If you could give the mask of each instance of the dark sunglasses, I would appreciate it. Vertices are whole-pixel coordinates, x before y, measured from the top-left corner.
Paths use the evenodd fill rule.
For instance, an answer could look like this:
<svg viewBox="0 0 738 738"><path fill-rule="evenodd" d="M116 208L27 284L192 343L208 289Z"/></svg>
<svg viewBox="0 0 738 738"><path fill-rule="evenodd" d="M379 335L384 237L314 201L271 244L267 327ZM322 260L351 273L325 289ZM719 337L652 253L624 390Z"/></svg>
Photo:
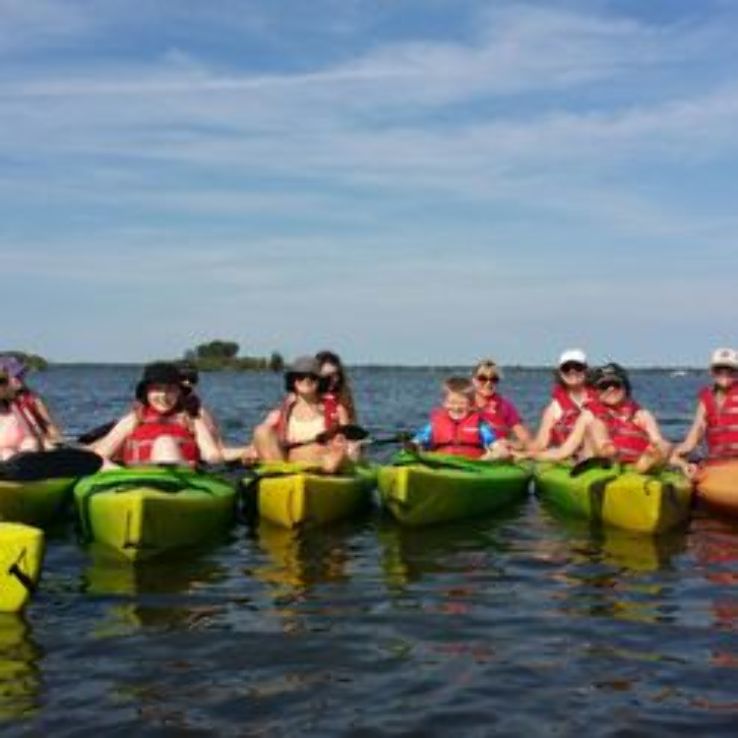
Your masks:
<svg viewBox="0 0 738 738"><path fill-rule="evenodd" d="M319 377L312 373L294 373L292 376L295 381L299 381L310 380L316 383L319 381Z"/></svg>
<svg viewBox="0 0 738 738"><path fill-rule="evenodd" d="M562 373L576 372L581 373L585 372L587 367L583 364L578 362L566 362L559 367L559 368Z"/></svg>
<svg viewBox="0 0 738 738"><path fill-rule="evenodd" d="M718 374L723 373L734 374L738 372L734 367L725 365L716 365L710 368L713 374Z"/></svg>
<svg viewBox="0 0 738 738"><path fill-rule="evenodd" d="M499 382L499 378L495 375L478 374L474 377L481 383L495 384Z"/></svg>
<svg viewBox="0 0 738 738"><path fill-rule="evenodd" d="M597 384L595 388L599 391L605 391L611 389L623 389L624 386L621 382L613 380L605 381Z"/></svg>

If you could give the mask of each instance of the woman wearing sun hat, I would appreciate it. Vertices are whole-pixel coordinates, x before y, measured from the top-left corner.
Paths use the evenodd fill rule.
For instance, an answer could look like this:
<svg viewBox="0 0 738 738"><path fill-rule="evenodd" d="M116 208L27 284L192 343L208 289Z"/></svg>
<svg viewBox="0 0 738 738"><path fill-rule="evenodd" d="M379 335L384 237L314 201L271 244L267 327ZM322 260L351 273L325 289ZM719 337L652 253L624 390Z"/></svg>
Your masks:
<svg viewBox="0 0 738 738"><path fill-rule="evenodd" d="M550 400L542 415L539 428L532 446L535 450L542 450L551 446L559 446L564 443L572 431L587 402L594 399L594 394L587 384L588 361L585 352L580 349L568 349L560 355L555 375L555 381Z"/></svg>
<svg viewBox="0 0 738 738"><path fill-rule="evenodd" d="M219 445L201 416L193 417L186 412L181 373L176 364L167 362L156 362L146 366L135 391L136 403L134 409L121 418L107 435L92 446L93 450L108 460L120 457L126 465L166 463L179 463L192 466L201 461L216 463L223 460Z"/></svg>
<svg viewBox="0 0 738 738"><path fill-rule="evenodd" d="M712 353L710 361L710 371L712 378L712 385L703 387L698 394L698 401L692 425L685 438L673 451L672 461L683 468L688 475L693 476L698 468L694 465L687 463L685 457L698 447L703 438L707 447L706 463L738 459L738 352L730 348L718 348Z"/></svg>
<svg viewBox="0 0 738 738"><path fill-rule="evenodd" d="M275 461L284 460L322 463L326 471L336 471L347 457L346 440L338 436L326 443L319 443L316 439L321 434L347 424L349 420L346 410L332 395L323 396L320 392L320 362L313 356L303 356L294 360L284 373L286 397L280 405L269 413L264 422L255 428L253 442L259 459L263 461Z"/></svg>
<svg viewBox="0 0 738 738"><path fill-rule="evenodd" d="M476 364L472 373L472 381L474 389L474 402L476 409L484 415L485 419L491 426L498 438L513 439L519 447L527 448L532 441L531 434L524 424L519 413L512 402L497 392L497 386L502 377L502 372L498 365L491 359L483 359Z"/></svg>

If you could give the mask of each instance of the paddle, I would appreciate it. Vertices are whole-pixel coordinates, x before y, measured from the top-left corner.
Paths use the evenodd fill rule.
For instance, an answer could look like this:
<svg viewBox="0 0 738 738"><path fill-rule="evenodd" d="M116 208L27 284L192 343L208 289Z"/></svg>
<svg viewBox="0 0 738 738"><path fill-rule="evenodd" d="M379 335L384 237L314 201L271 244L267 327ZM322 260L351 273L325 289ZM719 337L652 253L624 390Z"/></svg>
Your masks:
<svg viewBox="0 0 738 738"><path fill-rule="evenodd" d="M614 464L612 458L594 456L584 460L574 465L570 471L570 477L574 478L592 469L611 469Z"/></svg>
<svg viewBox="0 0 738 738"><path fill-rule="evenodd" d="M23 452L15 455L5 462L0 462L0 480L7 481L36 481L51 478L69 478L86 476L97 472L103 464L103 460L100 456L89 450L70 448L61 448L52 450L39 452Z"/></svg>
<svg viewBox="0 0 738 738"><path fill-rule="evenodd" d="M348 424L344 425L338 425L321 432L309 440L286 444L287 451L313 444L318 444L323 445L327 443L337 436L342 435L349 441L357 442L365 440L369 435L368 431L360 426L353 424Z"/></svg>
<svg viewBox="0 0 738 738"><path fill-rule="evenodd" d="M107 435L115 425L117 421L113 420L100 425L83 433L76 438L76 442L88 445L91 444Z"/></svg>

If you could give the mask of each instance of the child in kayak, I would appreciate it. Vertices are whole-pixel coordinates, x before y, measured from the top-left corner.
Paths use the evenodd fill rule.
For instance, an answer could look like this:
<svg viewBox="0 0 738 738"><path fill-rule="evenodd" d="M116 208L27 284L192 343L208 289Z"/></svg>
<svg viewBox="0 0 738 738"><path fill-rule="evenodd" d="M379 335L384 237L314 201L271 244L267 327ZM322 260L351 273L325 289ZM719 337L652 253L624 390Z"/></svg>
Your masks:
<svg viewBox="0 0 738 738"><path fill-rule="evenodd" d="M511 445L519 449L527 449L532 442L532 438L514 404L497 392L497 385L502 378L502 372L493 360L485 359L477 363L472 374L472 378L474 393L474 407L483 414L498 437L511 440Z"/></svg>
<svg viewBox="0 0 738 738"><path fill-rule="evenodd" d="M0 359L0 369L6 373L9 379L9 384L14 392L14 405L31 431L42 443L44 448L50 448L54 445L60 443L62 439L61 431L41 397L24 382L29 367L21 360L13 355L2 355Z"/></svg>
<svg viewBox="0 0 738 738"><path fill-rule="evenodd" d="M594 399L594 393L587 385L587 373L588 367L586 354L581 349L568 349L561 354L555 374L555 383L550 401L543 413L538 431L532 445L533 450L540 451L550 447L562 446L572 431L587 402Z"/></svg>
<svg viewBox="0 0 738 738"><path fill-rule="evenodd" d="M16 399L16 391L11 383L11 378L6 370L0 370L0 461L6 461L19 452L30 451L41 451L43 447L41 440L33 431L23 415L19 412Z"/></svg>
<svg viewBox="0 0 738 738"><path fill-rule="evenodd" d="M430 421L410 441L410 447L482 460L509 458L510 454L509 447L505 440L498 437L483 413L474 409L474 389L470 380L464 377L448 377L443 384L443 399L441 407L432 411Z"/></svg>
<svg viewBox="0 0 738 738"><path fill-rule="evenodd" d="M314 357L304 356L295 360L285 373L285 383L286 397L279 407L271 411L263 422L254 429L253 445L261 461L287 461L319 463L327 473L336 473L349 458L349 451L346 440L337 430L350 422L346 408L329 395L324 397L319 391L320 379L320 364Z"/></svg>
<svg viewBox="0 0 738 738"><path fill-rule="evenodd" d="M701 441L705 441L707 448L707 463L734 459L738 459L738 352L729 348L715 349L711 357L710 368L713 384L702 388L699 393L697 406L692 424L684 440L675 447L671 461L690 477L694 477L698 469L698 465L688 462L685 457L697 448Z"/></svg>
<svg viewBox="0 0 738 738"><path fill-rule="evenodd" d="M615 362L593 370L588 380L594 391L594 399L588 401L565 442L560 447L531 453L527 456L540 460L556 461L571 458L579 461L593 454L633 465L636 471L643 473L648 472L669 459L670 445L663 437L654 416L648 411L642 408L632 399L630 381L626 371Z"/></svg>
<svg viewBox="0 0 738 738"><path fill-rule="evenodd" d="M108 460L119 458L127 465L155 464L160 463L194 465L201 461L212 463L222 462L223 458L219 445L202 417L192 417L185 411L185 394L182 388L180 371L174 363L156 362L145 367L143 376L136 389L137 405L114 425L109 433L91 446L92 450Z"/></svg>

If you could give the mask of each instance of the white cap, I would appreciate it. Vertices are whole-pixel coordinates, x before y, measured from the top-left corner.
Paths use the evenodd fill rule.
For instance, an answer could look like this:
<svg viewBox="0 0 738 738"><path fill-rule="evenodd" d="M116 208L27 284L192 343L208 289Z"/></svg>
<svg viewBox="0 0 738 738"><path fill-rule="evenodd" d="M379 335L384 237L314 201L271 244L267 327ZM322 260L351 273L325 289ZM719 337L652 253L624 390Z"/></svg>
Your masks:
<svg viewBox="0 0 738 738"><path fill-rule="evenodd" d="M734 349L728 348L719 348L712 352L710 363L710 367L719 366L725 366L734 368L738 368L738 354Z"/></svg>
<svg viewBox="0 0 738 738"><path fill-rule="evenodd" d="M588 364L586 355L584 351L580 349L568 349L560 355L558 365L559 367L568 362L575 362L586 366Z"/></svg>

